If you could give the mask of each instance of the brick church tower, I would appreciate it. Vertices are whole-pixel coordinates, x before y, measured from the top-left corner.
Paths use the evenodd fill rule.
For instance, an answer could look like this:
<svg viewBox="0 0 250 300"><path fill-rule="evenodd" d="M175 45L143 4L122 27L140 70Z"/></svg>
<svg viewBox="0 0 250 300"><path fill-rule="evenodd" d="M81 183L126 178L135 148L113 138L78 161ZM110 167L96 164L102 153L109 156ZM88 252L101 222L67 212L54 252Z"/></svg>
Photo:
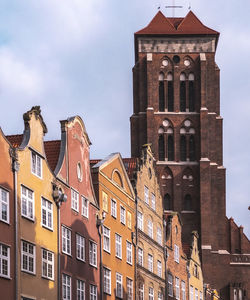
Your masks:
<svg viewBox="0 0 250 300"><path fill-rule="evenodd" d="M183 240L188 243L192 230L198 230L200 234L200 244L205 282L209 283L216 287L227 300L236 295L241 299L250 299L250 288L249 284L250 272L250 254L250 244L241 227L237 227L233 220L226 217L225 194L225 169L223 165L222 136L222 117L220 116L219 69L215 61L215 53L219 37L219 33L203 25L199 19L190 11L185 18L167 18L159 11L148 26L135 33L135 65L133 69L133 81L134 91L133 114L131 118L131 145L132 157L139 157L141 152L141 145L151 143L156 162L163 201L164 211L179 211L183 224Z"/></svg>

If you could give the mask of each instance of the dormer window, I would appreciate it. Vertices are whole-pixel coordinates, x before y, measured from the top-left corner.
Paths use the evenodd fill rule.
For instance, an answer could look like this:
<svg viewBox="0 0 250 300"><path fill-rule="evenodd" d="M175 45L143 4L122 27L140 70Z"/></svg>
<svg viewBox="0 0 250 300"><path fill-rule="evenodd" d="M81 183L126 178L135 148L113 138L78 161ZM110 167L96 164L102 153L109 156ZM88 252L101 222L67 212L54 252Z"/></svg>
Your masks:
<svg viewBox="0 0 250 300"><path fill-rule="evenodd" d="M42 158L36 154L36 153L32 151L31 154L31 172L35 175L41 178L42 176Z"/></svg>

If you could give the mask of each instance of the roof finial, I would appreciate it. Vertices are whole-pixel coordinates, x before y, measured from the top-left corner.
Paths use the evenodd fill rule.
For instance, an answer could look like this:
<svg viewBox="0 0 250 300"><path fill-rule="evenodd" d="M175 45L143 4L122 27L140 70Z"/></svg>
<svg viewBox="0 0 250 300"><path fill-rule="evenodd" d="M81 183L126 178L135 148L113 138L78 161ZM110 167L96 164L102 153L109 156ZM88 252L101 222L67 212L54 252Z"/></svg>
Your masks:
<svg viewBox="0 0 250 300"><path fill-rule="evenodd" d="M191 1L189 1L189 5L188 9L191 10Z"/></svg>
<svg viewBox="0 0 250 300"><path fill-rule="evenodd" d="M172 0L172 5L168 6L170 5L164 7L168 8L172 8L172 17L175 17L175 8L183 8L183 6L179 6L175 5L175 0Z"/></svg>

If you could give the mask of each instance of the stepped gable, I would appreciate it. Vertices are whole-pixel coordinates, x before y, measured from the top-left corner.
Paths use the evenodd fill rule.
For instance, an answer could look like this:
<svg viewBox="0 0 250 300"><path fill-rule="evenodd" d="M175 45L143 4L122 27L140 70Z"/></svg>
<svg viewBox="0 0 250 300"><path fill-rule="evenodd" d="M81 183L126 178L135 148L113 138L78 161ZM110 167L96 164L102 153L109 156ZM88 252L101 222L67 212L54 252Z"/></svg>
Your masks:
<svg viewBox="0 0 250 300"><path fill-rule="evenodd" d="M54 171L56 167L58 160L60 152L60 148L61 142L60 140L55 140L51 141L45 141L44 143L44 147L47 160L50 167L52 171Z"/></svg>
<svg viewBox="0 0 250 300"><path fill-rule="evenodd" d="M16 135L7 135L6 137L7 139L11 144L14 148L18 148L21 144L23 139L23 134L20 134Z"/></svg>

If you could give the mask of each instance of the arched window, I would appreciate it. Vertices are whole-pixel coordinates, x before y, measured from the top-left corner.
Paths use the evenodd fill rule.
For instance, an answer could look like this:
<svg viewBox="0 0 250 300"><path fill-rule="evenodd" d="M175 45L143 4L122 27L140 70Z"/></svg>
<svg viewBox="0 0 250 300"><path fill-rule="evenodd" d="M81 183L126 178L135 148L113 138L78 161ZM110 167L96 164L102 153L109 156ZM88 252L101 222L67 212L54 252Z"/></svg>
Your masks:
<svg viewBox="0 0 250 300"><path fill-rule="evenodd" d="M173 135L169 135L168 138L168 161L174 161L174 142Z"/></svg>
<svg viewBox="0 0 250 300"><path fill-rule="evenodd" d="M190 73L188 78L189 80L189 111L191 112L195 111L195 97L194 80L194 74L192 73Z"/></svg>
<svg viewBox="0 0 250 300"><path fill-rule="evenodd" d="M169 72L167 76L168 90L168 110L169 112L173 112L174 110L174 100L173 83L173 77L172 73Z"/></svg>
<svg viewBox="0 0 250 300"><path fill-rule="evenodd" d="M165 159L165 151L164 138L163 134L161 134L159 135L158 144L158 149L159 161L164 161Z"/></svg>
<svg viewBox="0 0 250 300"><path fill-rule="evenodd" d="M164 200L164 210L172 210L172 205L171 196L167 193L166 195L165 193Z"/></svg>
<svg viewBox="0 0 250 300"><path fill-rule="evenodd" d="M188 195L185 195L184 199L183 208L184 211L192 211L192 198L190 194L186 194Z"/></svg>
<svg viewBox="0 0 250 300"><path fill-rule="evenodd" d="M183 73L181 73L180 78L180 110L181 112L185 112L186 110L186 75Z"/></svg>
<svg viewBox="0 0 250 300"><path fill-rule="evenodd" d="M164 83L164 73L160 73L159 76L159 111L164 111L165 109L165 100Z"/></svg>
<svg viewBox="0 0 250 300"><path fill-rule="evenodd" d="M186 137L185 135L181 135L180 142L180 159L181 161L185 161L187 160L187 156Z"/></svg>
<svg viewBox="0 0 250 300"><path fill-rule="evenodd" d="M190 161L194 161L196 160L195 149L195 140L194 135L191 135L189 138L189 157Z"/></svg>

